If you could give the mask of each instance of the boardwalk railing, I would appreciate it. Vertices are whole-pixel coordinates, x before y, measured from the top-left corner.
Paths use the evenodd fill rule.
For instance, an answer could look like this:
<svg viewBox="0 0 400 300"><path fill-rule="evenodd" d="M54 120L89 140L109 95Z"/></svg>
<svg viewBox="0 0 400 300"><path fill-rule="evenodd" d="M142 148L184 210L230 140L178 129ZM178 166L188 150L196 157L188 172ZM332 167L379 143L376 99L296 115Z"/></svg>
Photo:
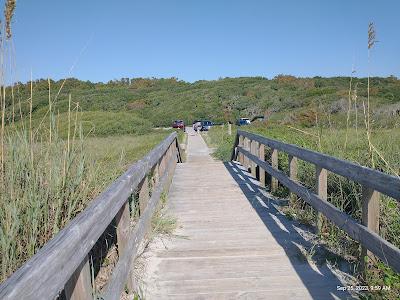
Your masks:
<svg viewBox="0 0 400 300"><path fill-rule="evenodd" d="M104 299L119 299L122 292L127 284L128 289L134 289L129 274L140 245L151 224L151 218L156 209L162 193L168 187L177 162L181 162L181 155L176 133L172 133L142 159L135 164L89 204L87 208L76 217L41 249L26 263L6 280L0 287L0 299L54 299L64 291L66 299L93 299L89 259L89 253L109 225L115 220L116 228L119 259L114 269L103 296ZM140 219L132 229L130 223L130 216L129 197L134 194L139 194ZM153 187L150 192L149 186Z"/></svg>
<svg viewBox="0 0 400 300"><path fill-rule="evenodd" d="M288 188L291 193L297 195L314 208L317 212L317 230L321 229L323 215L333 223L362 245L362 262L365 262L364 257L368 255L368 250L378 257L385 263L400 273L400 250L395 246L379 236L379 192L400 201L400 179L396 177L347 161L268 138L244 131L238 130L232 154L232 160L237 160L248 169L250 169L253 176L256 176L256 169L259 169L258 175L261 184L265 186L265 171L270 175L269 183L271 191L276 190L279 182ZM327 171L340 175L361 184L362 188L362 224L327 201ZM316 191L312 191L297 181L297 158L315 165L316 183ZM288 175L279 169L278 162L278 150L288 154L289 170ZM265 147L269 147L271 155L270 159L271 163L266 162Z"/></svg>

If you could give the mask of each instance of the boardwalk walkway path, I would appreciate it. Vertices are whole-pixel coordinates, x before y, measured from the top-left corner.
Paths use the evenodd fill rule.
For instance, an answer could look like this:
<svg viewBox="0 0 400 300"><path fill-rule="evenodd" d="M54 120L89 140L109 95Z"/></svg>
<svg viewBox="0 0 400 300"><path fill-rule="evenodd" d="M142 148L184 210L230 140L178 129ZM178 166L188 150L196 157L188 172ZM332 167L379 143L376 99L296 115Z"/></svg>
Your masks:
<svg viewBox="0 0 400 300"><path fill-rule="evenodd" d="M310 246L302 236L301 228L289 221L277 211L273 200L269 200L249 174L238 164L215 161L210 155L210 151L201 136L189 130L186 162L177 166L168 197L169 213L177 218L178 226L174 237L153 242L147 255L146 269L144 281L144 299L342 299L350 296L337 291L337 286L342 285L333 272L324 264L317 265L309 262L302 253L301 248Z"/></svg>

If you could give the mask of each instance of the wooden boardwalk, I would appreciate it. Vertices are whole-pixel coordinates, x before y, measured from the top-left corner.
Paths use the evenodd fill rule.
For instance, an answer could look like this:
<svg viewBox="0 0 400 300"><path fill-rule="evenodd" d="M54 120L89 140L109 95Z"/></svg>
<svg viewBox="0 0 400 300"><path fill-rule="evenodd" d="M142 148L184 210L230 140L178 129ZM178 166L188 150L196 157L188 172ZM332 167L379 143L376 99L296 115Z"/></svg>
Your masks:
<svg viewBox="0 0 400 300"><path fill-rule="evenodd" d="M325 264L317 265L311 263L302 255L301 248L310 246L302 236L300 228L288 220L277 211L274 204L259 187L257 182L239 164L218 162L212 159L209 150L201 136L189 130L187 153L187 162L177 165L168 197L169 213L177 218L178 227L173 238L153 241L146 255L146 264L143 289L145 299L345 299L351 296L337 291L337 286L342 284L331 270Z"/></svg>
<svg viewBox="0 0 400 300"><path fill-rule="evenodd" d="M353 297L342 288L356 289L360 283L352 276L355 265L346 263L340 257L318 245L317 238L308 227L287 219L276 206L286 201L273 199L258 183L265 182L264 171L269 174L268 187L272 189L283 186L313 208L316 213L315 221L317 230L322 230L321 215L360 245L359 268L366 268L374 255L396 271L400 273L400 249L381 236L379 230L379 210L381 194L400 201L400 178L328 155L241 130L237 130L231 159L240 161L246 168L236 161L224 163L213 160L201 136L190 130L188 135L187 162L183 162L176 131L170 134L90 202L87 207L50 240L32 257L0 285L0 299L27 300L64 298L73 300L100 298L108 300L126 299L139 292L145 299L347 299ZM355 219L328 201L328 171L361 186L361 220ZM142 245L147 245L146 237L150 232L152 219L168 188L168 213L176 217L178 224L173 236L157 236L138 259ZM99 291L91 280L100 274L90 257L105 244L118 250L118 259L103 289ZM298 159L315 166L315 188L308 187L298 180ZM108 245L103 236L115 230L115 241ZM328 255L344 272L326 265ZM278 153L287 158L289 172L281 169L286 160L278 159ZM139 211L130 203L133 198L139 201ZM258 180L246 171L250 167L252 173ZM132 227L132 216L137 221Z"/></svg>

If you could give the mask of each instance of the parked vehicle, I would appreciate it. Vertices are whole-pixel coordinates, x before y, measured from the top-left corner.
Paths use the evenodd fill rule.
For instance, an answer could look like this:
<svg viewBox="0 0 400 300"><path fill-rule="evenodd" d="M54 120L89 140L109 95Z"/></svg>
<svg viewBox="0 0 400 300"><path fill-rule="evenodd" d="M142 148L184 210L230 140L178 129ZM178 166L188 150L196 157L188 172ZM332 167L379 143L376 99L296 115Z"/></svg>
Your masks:
<svg viewBox="0 0 400 300"><path fill-rule="evenodd" d="M251 123L249 118L239 118L241 119L237 120L237 125L240 126L249 125Z"/></svg>
<svg viewBox="0 0 400 300"><path fill-rule="evenodd" d="M203 120L202 122L201 120L201 131L208 131L211 127L212 125L213 127L213 123L211 121L207 120Z"/></svg>
<svg viewBox="0 0 400 300"><path fill-rule="evenodd" d="M172 124L172 126L173 128L185 130L185 125L183 120L175 120Z"/></svg>

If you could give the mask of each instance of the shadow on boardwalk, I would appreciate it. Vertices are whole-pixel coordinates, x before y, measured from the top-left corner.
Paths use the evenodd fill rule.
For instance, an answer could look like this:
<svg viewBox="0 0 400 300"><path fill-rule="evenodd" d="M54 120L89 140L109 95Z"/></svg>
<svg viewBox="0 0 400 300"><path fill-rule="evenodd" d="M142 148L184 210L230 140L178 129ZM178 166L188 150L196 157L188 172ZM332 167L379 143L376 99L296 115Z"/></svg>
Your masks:
<svg viewBox="0 0 400 300"><path fill-rule="evenodd" d="M224 163L227 170L238 184L248 200L258 215L277 242L284 250L297 274L313 299L355 299L352 295L347 292L337 290L337 286L343 286L343 284L338 278L324 262L319 264L310 264L300 249L309 249L314 246L300 234L301 229L283 215L276 209L277 202L268 198L260 191L260 187L255 180L242 166L233 162ZM314 283L321 282L322 288ZM290 289L290 285L286 288Z"/></svg>

